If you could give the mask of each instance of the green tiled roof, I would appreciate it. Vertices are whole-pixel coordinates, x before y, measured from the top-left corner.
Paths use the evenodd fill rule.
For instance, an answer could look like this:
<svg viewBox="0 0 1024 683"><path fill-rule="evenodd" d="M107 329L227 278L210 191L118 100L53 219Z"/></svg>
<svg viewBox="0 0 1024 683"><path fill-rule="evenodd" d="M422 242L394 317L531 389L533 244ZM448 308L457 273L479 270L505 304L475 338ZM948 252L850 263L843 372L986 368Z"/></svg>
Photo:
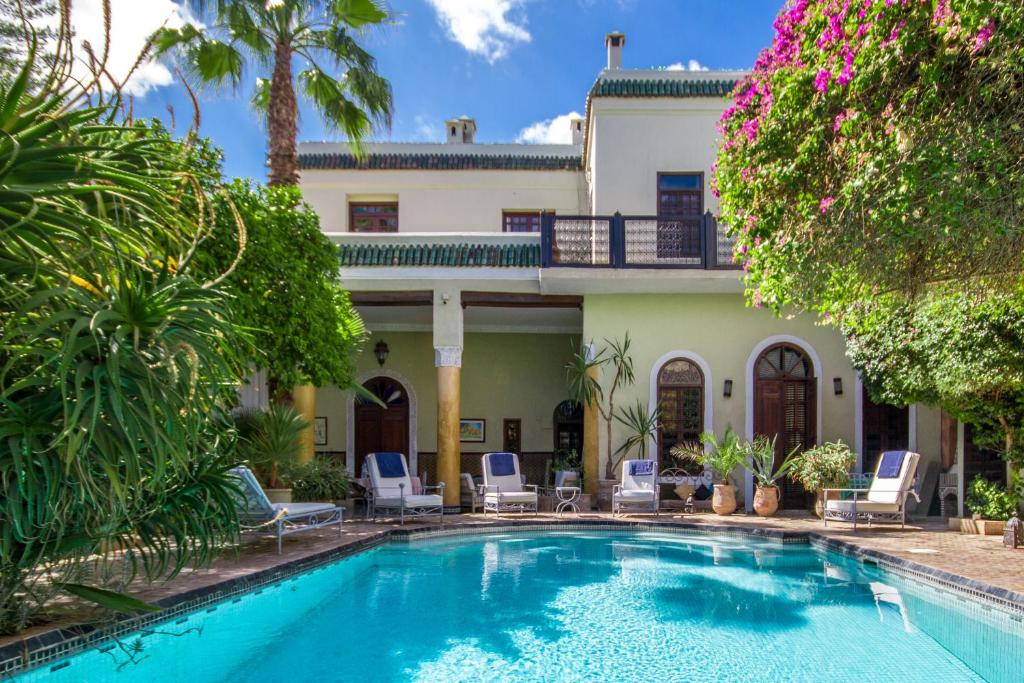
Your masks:
<svg viewBox="0 0 1024 683"><path fill-rule="evenodd" d="M728 80L707 80L693 79L689 80L667 79L630 79L603 79L595 83L591 95L598 97L724 97L729 95L738 81L734 79Z"/></svg>
<svg viewBox="0 0 1024 683"><path fill-rule="evenodd" d="M338 246L341 267L392 267L396 266L447 267L541 267L540 246L536 244L489 245L460 243L461 244L347 245Z"/></svg>
<svg viewBox="0 0 1024 683"><path fill-rule="evenodd" d="M370 153L360 160L345 152L299 153L300 169L416 170L568 170L577 171L581 169L581 159L580 155L556 156L500 155L465 153Z"/></svg>

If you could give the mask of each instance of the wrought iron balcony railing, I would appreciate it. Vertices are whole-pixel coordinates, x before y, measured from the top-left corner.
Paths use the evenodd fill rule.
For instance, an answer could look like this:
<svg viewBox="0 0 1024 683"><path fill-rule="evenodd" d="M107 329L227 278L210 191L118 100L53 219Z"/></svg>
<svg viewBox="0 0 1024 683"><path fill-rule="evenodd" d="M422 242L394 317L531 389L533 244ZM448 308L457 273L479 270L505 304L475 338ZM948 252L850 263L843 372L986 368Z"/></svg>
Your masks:
<svg viewBox="0 0 1024 683"><path fill-rule="evenodd" d="M726 236L711 213L707 212L700 219L676 220L648 216L568 216L543 213L541 224L541 267L721 269L738 267L732 261L734 240Z"/></svg>

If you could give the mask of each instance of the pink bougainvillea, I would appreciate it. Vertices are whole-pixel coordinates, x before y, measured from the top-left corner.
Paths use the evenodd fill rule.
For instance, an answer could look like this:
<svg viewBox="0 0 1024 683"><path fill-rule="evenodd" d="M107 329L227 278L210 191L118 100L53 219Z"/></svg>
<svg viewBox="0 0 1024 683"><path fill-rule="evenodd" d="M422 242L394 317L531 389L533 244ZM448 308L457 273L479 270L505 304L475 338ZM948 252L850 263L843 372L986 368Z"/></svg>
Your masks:
<svg viewBox="0 0 1024 683"><path fill-rule="evenodd" d="M843 234L843 221L868 220L880 231L916 229L922 220L963 221L966 211L952 199L957 183L951 176L926 194L915 183L938 181L933 169L954 151L978 149L974 144L941 145L937 135L979 135L983 125L999 134L983 156L972 151L972 163L991 163L993 168L1019 168L1019 158L996 166L998 157L1012 152L999 140L1015 129L969 107L982 107L993 87L1001 87L1002 112L1021 111L1005 104L1020 98L1019 75L1024 59L1024 4L1017 0L788 0L773 23L775 34L770 46L758 56L750 73L738 83L718 123L721 145L710 188L720 199L721 221L736 240L736 255L747 275L748 297L772 308L813 298L816 284L794 289L794 270L806 269L809 283L818 275L801 254L811 243L817 255L828 250L816 241ZM956 92L957 79L974 79L975 87ZM934 124L960 107L965 110L942 126ZM908 216L909 207L928 206L927 214ZM868 274L896 277L892 270L873 268ZM952 106L935 98L934 93L957 98ZM907 181L894 182L905 166ZM851 250L840 250L843 257L861 256ZM919 160L926 172L911 167ZM958 125L968 119L978 126ZM938 203L949 202L940 213ZM924 127L929 132L915 136Z"/></svg>

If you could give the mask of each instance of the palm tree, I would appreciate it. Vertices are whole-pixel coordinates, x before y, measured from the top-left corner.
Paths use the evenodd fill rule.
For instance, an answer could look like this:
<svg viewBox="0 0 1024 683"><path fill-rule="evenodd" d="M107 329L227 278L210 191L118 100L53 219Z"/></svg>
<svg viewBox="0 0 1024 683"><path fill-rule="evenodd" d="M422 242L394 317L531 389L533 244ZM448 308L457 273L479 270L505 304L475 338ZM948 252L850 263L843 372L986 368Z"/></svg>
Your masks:
<svg viewBox="0 0 1024 683"><path fill-rule="evenodd" d="M153 38L158 55L177 50L189 71L205 84L239 87L246 64L270 70L270 78L257 78L252 103L266 118L268 139L269 185L297 185L299 175L296 143L298 118L297 86L331 128L344 131L355 152L362 152L362 142L375 126L391 126L392 96L389 82L378 74L375 59L357 43L353 33L364 27L382 24L391 15L374 0L197 0L197 9L203 17L210 15L206 25L187 24L177 29L161 29ZM297 56L304 64L296 74L292 72ZM339 70L343 71L337 78L330 73Z"/></svg>

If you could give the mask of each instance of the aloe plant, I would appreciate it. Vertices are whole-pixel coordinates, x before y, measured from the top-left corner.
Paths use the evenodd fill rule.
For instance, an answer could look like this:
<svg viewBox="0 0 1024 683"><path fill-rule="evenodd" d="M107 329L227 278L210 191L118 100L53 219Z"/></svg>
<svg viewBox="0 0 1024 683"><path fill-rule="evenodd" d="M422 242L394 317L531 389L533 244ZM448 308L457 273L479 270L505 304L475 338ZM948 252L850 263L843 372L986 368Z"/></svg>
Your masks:
<svg viewBox="0 0 1024 683"><path fill-rule="evenodd" d="M763 488L774 487L775 483L784 477L794 465L794 457L797 452L796 447L786 455L777 469L775 465L776 443L777 436L770 438L764 435L759 435L750 443L746 445L749 456L749 469L758 486Z"/></svg>
<svg viewBox="0 0 1024 683"><path fill-rule="evenodd" d="M132 575L165 576L212 557L218 548L236 538L238 528L228 468L237 461L233 448L233 428L223 406L246 369L237 359L249 338L232 324L228 301L215 282L192 277L189 261L208 234L210 198L178 143L151 128L120 119L118 94L93 90L69 80L67 37L63 35L49 79L39 90L28 90L35 48L16 78L0 85L0 282L0 530L0 633L22 628L60 590L118 609L136 611L140 604L96 585L90 562L118 550Z"/></svg>

